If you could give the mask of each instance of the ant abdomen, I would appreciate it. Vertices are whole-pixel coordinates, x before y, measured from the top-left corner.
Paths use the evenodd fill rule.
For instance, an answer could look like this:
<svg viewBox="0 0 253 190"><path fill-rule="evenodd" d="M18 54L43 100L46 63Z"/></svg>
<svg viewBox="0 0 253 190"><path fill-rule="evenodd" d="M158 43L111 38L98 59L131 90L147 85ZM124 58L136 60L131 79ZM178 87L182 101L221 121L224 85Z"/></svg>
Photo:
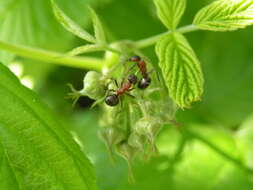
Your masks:
<svg viewBox="0 0 253 190"><path fill-rule="evenodd" d="M119 99L118 95L114 94L106 96L105 101L106 104L113 107L114 106L118 105L119 101Z"/></svg>
<svg viewBox="0 0 253 190"><path fill-rule="evenodd" d="M138 88L142 89L146 89L150 84L151 82L151 78L149 77L144 77L146 78L142 78L138 83Z"/></svg>
<svg viewBox="0 0 253 190"><path fill-rule="evenodd" d="M128 77L128 81L132 84L136 84L138 81L138 79L136 75L132 74L131 73Z"/></svg>

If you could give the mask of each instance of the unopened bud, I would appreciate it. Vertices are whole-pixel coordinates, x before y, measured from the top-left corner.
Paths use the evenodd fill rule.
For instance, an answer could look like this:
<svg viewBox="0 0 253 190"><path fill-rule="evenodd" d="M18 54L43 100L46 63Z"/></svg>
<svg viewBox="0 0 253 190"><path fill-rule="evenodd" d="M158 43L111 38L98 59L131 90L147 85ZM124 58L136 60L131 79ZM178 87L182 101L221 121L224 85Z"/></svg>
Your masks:
<svg viewBox="0 0 253 190"><path fill-rule="evenodd" d="M94 71L89 71L85 76L83 82L83 89L80 91L82 92L88 96L88 97L92 99L97 100L105 96L106 90L105 85L103 83L101 79L102 79L102 74L99 73Z"/></svg>
<svg viewBox="0 0 253 190"><path fill-rule="evenodd" d="M128 144L133 147L137 148L142 151L144 151L144 148L147 141L146 137L144 135L140 135L134 132L132 133L131 134L128 139Z"/></svg>
<svg viewBox="0 0 253 190"><path fill-rule="evenodd" d="M132 167L132 161L134 158L138 150L135 148L131 146L125 141L120 144L116 146L116 150L118 154L126 160L128 164L128 177L130 182L134 182L134 177Z"/></svg>
<svg viewBox="0 0 253 190"><path fill-rule="evenodd" d="M106 128L102 128L99 133L99 135L104 142L105 142L109 149L111 149L113 145L115 145L119 144L123 141L126 140L126 132L118 128L115 128L110 127Z"/></svg>
<svg viewBox="0 0 253 190"><path fill-rule="evenodd" d="M102 79L101 81L102 76L100 73L93 71L89 71L85 76L83 82L83 89L82 89L79 91L75 89L72 85L73 84L68 84L72 92L68 93L68 96L66 97L73 99L73 105L75 105L75 104L81 96L87 96L92 99L96 100L100 99L105 96L106 91L105 84L104 86Z"/></svg>
<svg viewBox="0 0 253 190"><path fill-rule="evenodd" d="M134 129L137 134L146 136L149 141L154 148L155 146L155 139L160 130L162 126L161 121L158 119L154 117L144 117L140 119L135 123Z"/></svg>

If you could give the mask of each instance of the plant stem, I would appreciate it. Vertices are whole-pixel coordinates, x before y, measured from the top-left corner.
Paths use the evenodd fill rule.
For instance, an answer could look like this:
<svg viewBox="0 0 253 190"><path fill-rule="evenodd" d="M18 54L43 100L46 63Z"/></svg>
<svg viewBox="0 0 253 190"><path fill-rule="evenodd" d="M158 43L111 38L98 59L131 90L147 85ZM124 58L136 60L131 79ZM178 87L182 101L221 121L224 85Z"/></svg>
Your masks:
<svg viewBox="0 0 253 190"><path fill-rule="evenodd" d="M186 129L185 132L193 138L200 141L212 149L220 155L226 159L233 163L240 168L251 174L253 174L253 169L249 168L242 163L242 161L235 158L224 151L215 145L211 142L210 142L206 139L200 135L188 129Z"/></svg>
<svg viewBox="0 0 253 190"><path fill-rule="evenodd" d="M104 63L104 60L96 58L90 57L71 57L67 56L64 54L40 49L36 48L32 48L24 46L19 45L15 45L0 41L0 49L10 52L17 55L37 60L45 62L49 62L57 64L71 67L75 67L84 69L88 69L92 70L92 69L101 71Z"/></svg>
<svg viewBox="0 0 253 190"><path fill-rule="evenodd" d="M185 136L182 136L181 138L178 146L174 156L172 160L172 162L173 164L178 161L180 160L180 156L181 156L185 148L185 146L187 142L187 140Z"/></svg>
<svg viewBox="0 0 253 190"><path fill-rule="evenodd" d="M165 36L172 33L173 31L168 31L163 33L162 33L145 39L137 41L136 43L135 41L135 47L138 49L153 45L154 44L161 38L164 36ZM199 28L197 26L193 25L189 25L179 28L176 30L173 32L185 33L186 33L198 30Z"/></svg>
<svg viewBox="0 0 253 190"><path fill-rule="evenodd" d="M45 62L49 62L57 64L66 66L79 68L92 70L96 70L101 71L105 62L103 59L93 58L95 57L79 57L77 56L73 57L67 56L67 55L63 53L59 53L46 50L19 45L10 44L6 42L0 41L0 49L4 50L17 55ZM162 37L169 34L173 32L174 31L168 31L145 39L134 42L135 47L138 49L153 45L154 44ZM190 32L198 30L198 28L194 25L188 25L175 30L175 32L184 33ZM121 53L118 50L113 48L109 46L105 48L110 52Z"/></svg>
<svg viewBox="0 0 253 190"><path fill-rule="evenodd" d="M122 53L118 50L108 46L105 47L106 50L114 53L120 54Z"/></svg>

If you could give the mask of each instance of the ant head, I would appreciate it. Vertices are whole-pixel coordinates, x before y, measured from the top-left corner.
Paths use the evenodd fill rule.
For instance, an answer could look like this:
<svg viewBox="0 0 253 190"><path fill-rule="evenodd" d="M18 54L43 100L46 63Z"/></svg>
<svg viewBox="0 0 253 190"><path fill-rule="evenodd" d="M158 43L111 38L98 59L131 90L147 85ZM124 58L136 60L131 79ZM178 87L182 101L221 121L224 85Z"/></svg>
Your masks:
<svg viewBox="0 0 253 190"><path fill-rule="evenodd" d="M146 89L150 84L151 82L151 78L150 77L146 77L144 78L143 78L139 81L138 86L138 88L142 89Z"/></svg>
<svg viewBox="0 0 253 190"><path fill-rule="evenodd" d="M134 56L130 58L129 57L129 61L135 62L139 62L141 59L141 57L139 56Z"/></svg>
<svg viewBox="0 0 253 190"><path fill-rule="evenodd" d="M128 77L128 81L132 84L136 84L138 79L136 75L132 74L131 73Z"/></svg>
<svg viewBox="0 0 253 190"><path fill-rule="evenodd" d="M115 106L119 103L119 99L117 95L115 94L110 95L106 96L105 101L105 103L109 106Z"/></svg>

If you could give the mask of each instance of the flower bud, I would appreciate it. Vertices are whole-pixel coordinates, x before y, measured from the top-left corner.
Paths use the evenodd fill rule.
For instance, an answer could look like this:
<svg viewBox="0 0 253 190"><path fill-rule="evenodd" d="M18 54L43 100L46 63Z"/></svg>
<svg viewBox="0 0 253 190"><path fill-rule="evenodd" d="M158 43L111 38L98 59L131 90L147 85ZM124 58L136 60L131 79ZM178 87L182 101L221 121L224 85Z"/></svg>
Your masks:
<svg viewBox="0 0 253 190"><path fill-rule="evenodd" d="M106 88L102 80L102 76L100 73L93 71L89 71L85 76L83 82L83 89L82 89L79 91L75 89L72 85L73 84L68 84L72 92L67 94L69 95L66 97L73 99L73 105L75 105L75 104L81 96L87 96L92 99L97 100L101 99L105 96L106 90Z"/></svg>
<svg viewBox="0 0 253 190"><path fill-rule="evenodd" d="M154 117L144 117L140 119L136 122L136 123L134 127L135 132L140 135L143 135L147 137L152 146L154 146L154 142L156 137L160 130L162 126L161 121L158 119Z"/></svg>
<svg viewBox="0 0 253 190"><path fill-rule="evenodd" d="M85 76L83 82L83 88L80 92L85 94L86 95L90 98L96 100L100 99L101 98L105 96L106 90L105 86L102 81L102 74L99 73L94 71L89 71Z"/></svg>
<svg viewBox="0 0 253 190"><path fill-rule="evenodd" d="M126 140L127 136L125 132L122 130L118 128L115 128L109 127L107 128L103 128L99 131L99 135L100 137L104 142L109 152L110 160L111 158L112 163L114 163L113 152L113 146L119 144L123 141Z"/></svg>
<svg viewBox="0 0 253 190"><path fill-rule="evenodd" d="M137 152L137 149L131 146L126 142L128 141L125 141L121 143L116 146L116 150L118 154L126 160L128 161L132 161L135 156Z"/></svg>
<svg viewBox="0 0 253 190"><path fill-rule="evenodd" d="M125 130L125 122L126 118L125 117L124 110L121 111L121 110L120 106L112 107L105 105L102 106L103 112L103 114L99 122L100 126L103 127L111 127L120 128L124 130Z"/></svg>
<svg viewBox="0 0 253 190"><path fill-rule="evenodd" d="M138 150L135 148L131 146L125 141L126 142L122 142L122 143L117 145L116 148L117 153L127 161L128 167L128 178L130 182L134 182L134 179L132 167L132 161L134 158Z"/></svg>
<svg viewBox="0 0 253 190"><path fill-rule="evenodd" d="M152 117L144 117L140 119L136 122L136 123L134 127L134 129L138 134L142 135L146 135L151 133L155 135L158 133L161 127L160 120L156 118Z"/></svg>
<svg viewBox="0 0 253 190"><path fill-rule="evenodd" d="M114 145L120 144L122 141L126 140L126 136L127 136L126 132L118 128L115 128L109 127L107 128L102 128L99 133L99 135L101 138L105 143L109 149L110 151L112 147Z"/></svg>
<svg viewBox="0 0 253 190"><path fill-rule="evenodd" d="M146 142L147 142L147 140L145 136L137 134L138 133L132 132L134 133L131 133L128 139L128 144L133 147L140 149L142 151L144 151Z"/></svg>

